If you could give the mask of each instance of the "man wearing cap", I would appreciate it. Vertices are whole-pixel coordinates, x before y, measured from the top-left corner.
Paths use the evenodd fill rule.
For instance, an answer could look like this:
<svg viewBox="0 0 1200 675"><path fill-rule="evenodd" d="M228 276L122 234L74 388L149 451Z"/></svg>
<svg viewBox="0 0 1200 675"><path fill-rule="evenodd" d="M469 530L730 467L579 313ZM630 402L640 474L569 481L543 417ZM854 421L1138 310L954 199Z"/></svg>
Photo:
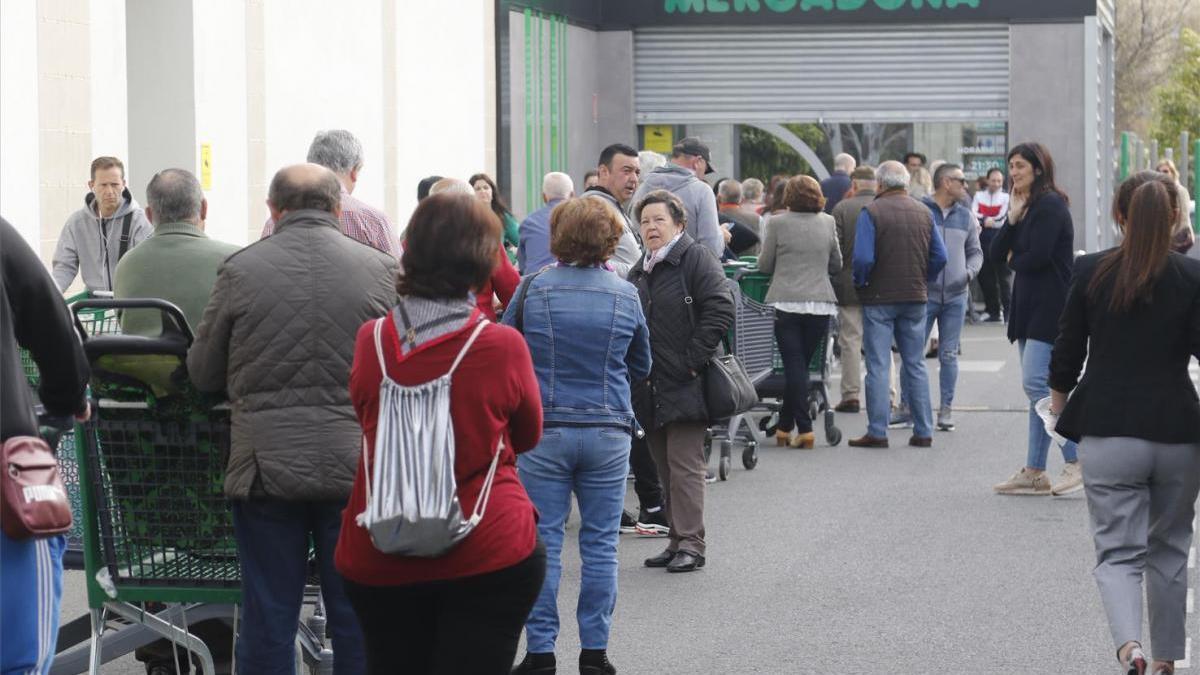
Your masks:
<svg viewBox="0 0 1200 675"><path fill-rule="evenodd" d="M636 205L645 195L655 190L664 189L676 195L684 205L686 217L686 230L693 239L707 247L719 260L725 251L725 240L720 228L715 193L700 177L714 171L709 147L694 137L686 137L674 146L671 161L646 175L631 202Z"/></svg>

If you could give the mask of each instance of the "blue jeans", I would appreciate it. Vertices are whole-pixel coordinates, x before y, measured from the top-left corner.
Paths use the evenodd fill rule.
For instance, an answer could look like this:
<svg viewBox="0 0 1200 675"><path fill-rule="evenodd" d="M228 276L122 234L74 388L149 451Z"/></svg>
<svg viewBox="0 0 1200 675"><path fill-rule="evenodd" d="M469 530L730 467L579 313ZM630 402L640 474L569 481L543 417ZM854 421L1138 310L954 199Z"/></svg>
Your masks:
<svg viewBox="0 0 1200 675"><path fill-rule="evenodd" d="M1018 344L1021 361L1022 377L1022 384L1030 405L1028 417L1029 430L1028 435L1028 450L1026 466L1032 469L1045 470L1051 437L1045 431L1044 424L1034 408L1037 401L1048 396L1050 392L1048 382L1049 369L1053 344L1036 340L1020 340ZM1077 444L1068 440L1061 448L1064 461L1068 463L1077 461Z"/></svg>
<svg viewBox="0 0 1200 675"><path fill-rule="evenodd" d="M912 412L915 436L930 437L932 433L932 423L928 379L924 361L924 340L926 320L926 303L896 303L898 304L863 305L863 342L867 365L866 386L866 400L868 416L868 435L879 438L886 437L890 405L889 386L888 382L893 340L898 347L902 360L900 379Z"/></svg>
<svg viewBox="0 0 1200 675"><path fill-rule="evenodd" d="M631 436L626 431L611 427L556 426L546 428L538 446L518 458L519 476L539 514L538 533L546 548L546 576L537 600L526 622L527 650L532 653L553 653L559 629L557 598L562 566L561 559L565 523L570 512L572 491L576 495L580 511L579 547L582 564L581 585L577 608L581 648L606 650L617 596L617 547L628 472Z"/></svg>
<svg viewBox="0 0 1200 675"><path fill-rule="evenodd" d="M62 557L67 545L65 536L13 540L0 531L0 602L0 673L7 675L44 675L49 672L55 654L62 590Z"/></svg>
<svg viewBox="0 0 1200 675"><path fill-rule="evenodd" d="M345 594L342 578L334 566L334 553L339 535L344 501L313 502L280 500L267 498L231 501L235 534L242 570L243 616L235 652L239 675L295 675L295 645L308 569L308 556L310 536L317 558L323 599L335 654L334 671L336 675L355 675L366 671L364 642L357 618Z"/></svg>
<svg viewBox="0 0 1200 675"><path fill-rule="evenodd" d="M953 402L958 372L957 359L961 334L966 314L969 294L965 293L944 302L930 298L926 308L926 321L925 340L928 342L935 320L939 330L938 347L940 403L940 408L949 408Z"/></svg>

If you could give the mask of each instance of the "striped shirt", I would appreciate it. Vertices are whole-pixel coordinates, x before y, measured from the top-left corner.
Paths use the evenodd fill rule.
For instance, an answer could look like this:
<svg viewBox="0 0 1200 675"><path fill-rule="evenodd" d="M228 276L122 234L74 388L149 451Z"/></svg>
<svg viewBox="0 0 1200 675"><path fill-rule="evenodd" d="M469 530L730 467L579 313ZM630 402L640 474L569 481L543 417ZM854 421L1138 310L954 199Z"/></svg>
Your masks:
<svg viewBox="0 0 1200 675"><path fill-rule="evenodd" d="M342 232L346 235L362 243L369 245L398 259L401 252L391 224L386 214L353 197L343 186L341 193L341 212L339 220ZM269 218L263 228L261 238L265 239L274 233L276 223Z"/></svg>

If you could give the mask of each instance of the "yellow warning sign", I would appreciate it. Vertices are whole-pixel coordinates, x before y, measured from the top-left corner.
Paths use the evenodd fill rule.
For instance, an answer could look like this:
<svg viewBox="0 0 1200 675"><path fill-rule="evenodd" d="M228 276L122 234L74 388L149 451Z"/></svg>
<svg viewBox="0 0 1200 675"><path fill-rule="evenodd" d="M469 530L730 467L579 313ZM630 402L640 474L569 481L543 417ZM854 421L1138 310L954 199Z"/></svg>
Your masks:
<svg viewBox="0 0 1200 675"><path fill-rule="evenodd" d="M674 144L673 139L673 127L670 125L644 125L644 149L653 151L668 155L671 153Z"/></svg>
<svg viewBox="0 0 1200 675"><path fill-rule="evenodd" d="M202 189L207 190L211 189L212 185L212 169L211 144L204 143L200 145L201 183Z"/></svg>

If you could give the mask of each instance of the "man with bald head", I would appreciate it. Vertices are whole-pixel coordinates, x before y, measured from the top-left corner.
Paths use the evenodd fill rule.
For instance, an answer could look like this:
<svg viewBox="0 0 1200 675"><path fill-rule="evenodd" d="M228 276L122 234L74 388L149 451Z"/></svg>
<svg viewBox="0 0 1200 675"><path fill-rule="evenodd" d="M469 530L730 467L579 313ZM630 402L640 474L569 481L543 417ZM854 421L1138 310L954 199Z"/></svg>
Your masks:
<svg viewBox="0 0 1200 675"><path fill-rule="evenodd" d="M544 205L531 213L520 225L519 231L520 241L517 254L519 271L523 275L528 275L556 262L556 258L550 253L550 216L553 209L566 199L574 195L573 181L567 174L559 172L551 172L546 174L543 180L542 193Z"/></svg>
<svg viewBox="0 0 1200 675"><path fill-rule="evenodd" d="M348 382L356 332L364 322L384 315L396 302L397 261L390 255L342 234L339 225L341 184L330 170L312 163L281 168L270 184L267 203L276 227L274 234L229 257L222 265L187 359L191 382L201 391L226 392L232 405L232 445L223 489L230 500L243 578L243 623L235 651L240 673L293 673L294 641L307 574L308 543L311 537L318 560L322 591L335 650L335 674L365 673L362 637L333 561L342 516L360 456L361 432L350 400Z"/></svg>

